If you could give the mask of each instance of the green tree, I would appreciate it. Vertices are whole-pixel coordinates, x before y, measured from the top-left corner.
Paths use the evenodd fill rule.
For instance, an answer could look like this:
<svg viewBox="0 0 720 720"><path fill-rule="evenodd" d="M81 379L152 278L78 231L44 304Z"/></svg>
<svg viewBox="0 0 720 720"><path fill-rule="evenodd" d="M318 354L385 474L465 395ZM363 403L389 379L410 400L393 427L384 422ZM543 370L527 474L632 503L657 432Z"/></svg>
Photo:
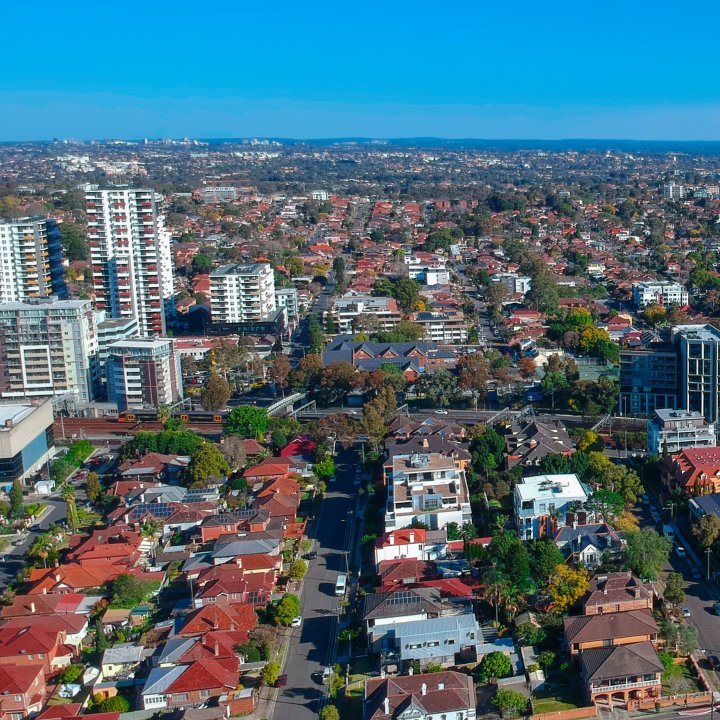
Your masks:
<svg viewBox="0 0 720 720"><path fill-rule="evenodd" d="M699 521L693 523L692 530L693 536L703 548L708 548L714 545L720 537L720 519L717 515L707 514L701 517Z"/></svg>
<svg viewBox="0 0 720 720"><path fill-rule="evenodd" d="M206 485L209 478L216 478L227 476L230 471L230 467L224 457L217 445L208 442L201 446L199 450L194 454L186 471L186 476L192 486L202 486Z"/></svg>
<svg viewBox="0 0 720 720"><path fill-rule="evenodd" d="M94 710L100 713L110 713L114 712L125 713L129 711L130 705L127 699L119 695L106 698L93 707Z"/></svg>
<svg viewBox="0 0 720 720"><path fill-rule="evenodd" d="M499 688L496 693L495 697L493 701L504 716L514 716L524 712L528 704L528 698L520 692L503 688Z"/></svg>
<svg viewBox="0 0 720 720"><path fill-rule="evenodd" d="M95 649L98 655L102 655L105 649L109 648L109 643L105 635L102 619L98 616L95 623Z"/></svg>
<svg viewBox="0 0 720 720"><path fill-rule="evenodd" d="M616 492L609 490L597 490L585 504L586 508L601 515L604 521L610 521L615 517L621 514L625 506L625 501L622 495Z"/></svg>
<svg viewBox="0 0 720 720"><path fill-rule="evenodd" d="M546 372L540 383L540 389L551 396L551 408L555 409L555 398L556 394L568 388L569 385L565 375L559 372Z"/></svg>
<svg viewBox="0 0 720 720"><path fill-rule="evenodd" d="M10 507L8 516L11 520L23 518L25 515L25 510L23 502L23 495L22 486L19 479L17 479L13 482L10 494Z"/></svg>
<svg viewBox="0 0 720 720"><path fill-rule="evenodd" d="M414 309L419 299L420 284L417 281L409 278L401 278L392 284L392 295L397 301L399 307L405 312L409 312Z"/></svg>
<svg viewBox="0 0 720 720"><path fill-rule="evenodd" d="M63 497L66 503L66 516L68 525L72 532L77 532L79 525L79 519L77 511L75 492L71 487L66 487L63 492Z"/></svg>
<svg viewBox="0 0 720 720"><path fill-rule="evenodd" d="M192 260L192 271L197 274L208 274L212 268L212 258L208 255L204 253L197 253Z"/></svg>
<svg viewBox="0 0 720 720"><path fill-rule="evenodd" d="M313 314L311 314L308 319L308 324L309 352L312 354L321 354L325 347L325 337L317 316Z"/></svg>
<svg viewBox="0 0 720 720"><path fill-rule="evenodd" d="M291 564L289 570L289 574L290 578L294 581L298 581L303 579L307 572L308 567L306 562L301 559L295 559Z"/></svg>
<svg viewBox="0 0 720 720"><path fill-rule="evenodd" d="M320 720L340 720L340 714L338 708L332 704L327 704L322 710L320 714Z"/></svg>
<svg viewBox="0 0 720 720"><path fill-rule="evenodd" d="M226 379L216 372L211 372L204 389L201 398L201 402L205 410L210 411L215 411L225 408L231 396L231 389Z"/></svg>
<svg viewBox="0 0 720 720"><path fill-rule="evenodd" d="M276 661L271 661L266 664L262 671L261 677L264 683L269 686L275 686L278 681L281 669L280 663Z"/></svg>
<svg viewBox="0 0 720 720"><path fill-rule="evenodd" d="M488 680L492 680L504 677L511 671L511 663L510 659L505 653L498 651L493 651L483 657L480 667L480 671L481 675Z"/></svg>
<svg viewBox="0 0 720 720"><path fill-rule="evenodd" d="M681 573L672 572L667 575L665 590L663 594L666 601L670 603L675 608L685 600L684 579Z"/></svg>
<svg viewBox="0 0 720 720"><path fill-rule="evenodd" d="M314 469L316 475L322 479L326 479L335 474L335 466L334 461L331 455L326 454L321 461L315 464Z"/></svg>
<svg viewBox="0 0 720 720"><path fill-rule="evenodd" d="M85 669L83 664L71 664L64 669L59 675L58 680L61 683L74 683L83 673Z"/></svg>
<svg viewBox="0 0 720 720"><path fill-rule="evenodd" d="M102 485L100 484L98 472L89 472L87 477L86 494L88 498L91 502L96 503L102 495L103 491Z"/></svg>
<svg viewBox="0 0 720 720"><path fill-rule="evenodd" d="M422 393L432 406L441 407L446 407L458 396L458 382L456 377L446 370L441 369L433 372L422 375L415 384L417 390Z"/></svg>
<svg viewBox="0 0 720 720"><path fill-rule="evenodd" d="M89 259L89 249L85 234L79 226L70 222L64 222L59 226L61 237L61 244L68 261L72 262L79 261L85 261Z"/></svg>
<svg viewBox="0 0 720 720"><path fill-rule="evenodd" d="M660 571L667 562L672 548L672 541L669 537L660 536L653 528L644 528L637 532L627 534L626 563L633 573L643 579L653 580L657 578Z"/></svg>
<svg viewBox="0 0 720 720"><path fill-rule="evenodd" d="M534 540L529 544L530 566L530 571L533 578L538 582L544 585L554 574L557 566L565 562L565 558L552 540L548 539Z"/></svg>
<svg viewBox="0 0 720 720"><path fill-rule="evenodd" d="M131 608L140 604L147 599L156 587L156 583L144 580L140 577L135 575L122 574L113 579L109 584L109 596L111 606L118 608Z"/></svg>
<svg viewBox="0 0 720 720"><path fill-rule="evenodd" d="M526 646L532 646L537 645L543 642L546 636L545 630L530 622L524 622L519 625L516 630L516 637L519 643Z"/></svg>
<svg viewBox="0 0 720 720"><path fill-rule="evenodd" d="M290 626L293 619L300 615L301 608L299 599L296 595L285 593L275 608L275 621L277 625Z"/></svg>
<svg viewBox="0 0 720 720"><path fill-rule="evenodd" d="M227 418L225 429L226 433L238 435L245 438L262 438L268 429L268 415L265 409L249 405L242 405L232 409Z"/></svg>
<svg viewBox="0 0 720 720"><path fill-rule="evenodd" d="M538 659L538 663L543 669L547 673L550 667L555 663L556 657L556 653L551 650L544 650L539 654Z"/></svg>

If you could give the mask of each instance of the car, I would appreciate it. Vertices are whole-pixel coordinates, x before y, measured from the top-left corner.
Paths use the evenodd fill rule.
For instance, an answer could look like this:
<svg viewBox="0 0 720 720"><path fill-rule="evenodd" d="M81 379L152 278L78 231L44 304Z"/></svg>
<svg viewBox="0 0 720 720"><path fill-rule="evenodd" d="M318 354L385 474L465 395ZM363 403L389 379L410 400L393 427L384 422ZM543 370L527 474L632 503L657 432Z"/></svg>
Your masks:
<svg viewBox="0 0 720 720"><path fill-rule="evenodd" d="M41 525L38 523L31 525L29 528L30 531L35 532L41 531Z"/></svg>
<svg viewBox="0 0 720 720"><path fill-rule="evenodd" d="M716 670L720 669L720 659L717 655L712 655L707 658L709 663L712 668L712 669Z"/></svg>
<svg viewBox="0 0 720 720"><path fill-rule="evenodd" d="M650 504L650 499L648 495L646 494L644 494L641 496L642 504L647 506L648 505Z"/></svg>
<svg viewBox="0 0 720 720"><path fill-rule="evenodd" d="M713 611L715 615L720 615L720 602L715 602L713 606Z"/></svg>
<svg viewBox="0 0 720 720"><path fill-rule="evenodd" d="M691 612L689 607L687 606L683 606L682 609L682 617L687 618L691 617Z"/></svg>
<svg viewBox="0 0 720 720"><path fill-rule="evenodd" d="M328 478L328 483L333 483L337 481L336 475L333 475Z"/></svg>
<svg viewBox="0 0 720 720"><path fill-rule="evenodd" d="M292 619L291 623L291 627L296 628L301 626L302 622L302 616L297 616Z"/></svg>
<svg viewBox="0 0 720 720"><path fill-rule="evenodd" d="M676 546L676 551L679 557L685 557L686 555L686 551L684 547L682 546Z"/></svg>
<svg viewBox="0 0 720 720"><path fill-rule="evenodd" d="M317 556L317 552L315 551L311 551L306 554L305 557L308 560L312 560L316 558Z"/></svg>
<svg viewBox="0 0 720 720"><path fill-rule="evenodd" d="M287 674L282 674L278 676L276 683L276 687L283 687L287 685Z"/></svg>
<svg viewBox="0 0 720 720"><path fill-rule="evenodd" d="M327 679L328 678L333 674L333 670L331 666L325 666L322 673L323 680Z"/></svg>
<svg viewBox="0 0 720 720"><path fill-rule="evenodd" d="M437 415L448 415L448 411L447 410L439 409L435 411L436 416Z"/></svg>
<svg viewBox="0 0 720 720"><path fill-rule="evenodd" d="M698 568L693 567L691 570L691 575L693 579L698 580L702 579L702 574Z"/></svg>

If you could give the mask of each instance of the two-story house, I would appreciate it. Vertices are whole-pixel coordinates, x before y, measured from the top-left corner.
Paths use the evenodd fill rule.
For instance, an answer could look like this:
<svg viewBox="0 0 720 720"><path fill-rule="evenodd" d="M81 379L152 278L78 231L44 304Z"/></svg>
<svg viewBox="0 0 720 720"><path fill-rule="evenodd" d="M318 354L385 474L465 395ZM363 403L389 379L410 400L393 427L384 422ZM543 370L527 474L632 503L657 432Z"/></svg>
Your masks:
<svg viewBox="0 0 720 720"><path fill-rule="evenodd" d="M46 685L45 680L44 666L38 663L23 665L0 665L0 696L2 700L0 707L0 720L23 720L35 715L42 709Z"/></svg>
<svg viewBox="0 0 720 720"><path fill-rule="evenodd" d="M374 551L376 567L379 567L381 562L392 560L410 559L431 561L447 557L447 534L445 530L427 531L421 528L414 528L410 527L387 532L376 540Z"/></svg>
<svg viewBox="0 0 720 720"><path fill-rule="evenodd" d="M600 615L608 613L623 612L646 609L653 610L655 593L651 584L644 583L629 572L617 572L597 575L591 578L587 594L583 602L583 615Z"/></svg>
<svg viewBox="0 0 720 720"><path fill-rule="evenodd" d="M584 615L565 618L564 624L564 633L565 643L571 655L576 655L591 648L606 647L611 647L642 642L657 642L658 628L650 609L643 609L599 615Z"/></svg>

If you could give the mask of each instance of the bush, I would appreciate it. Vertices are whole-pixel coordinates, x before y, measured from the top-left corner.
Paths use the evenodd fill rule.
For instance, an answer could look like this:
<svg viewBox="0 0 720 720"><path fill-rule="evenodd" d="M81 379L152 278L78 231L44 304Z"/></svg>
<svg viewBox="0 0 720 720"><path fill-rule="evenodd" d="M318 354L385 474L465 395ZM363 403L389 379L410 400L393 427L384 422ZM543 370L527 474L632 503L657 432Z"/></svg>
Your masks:
<svg viewBox="0 0 720 720"><path fill-rule="evenodd" d="M58 677L59 683L74 683L79 678L80 678L84 671L84 666L79 664L76 664L67 666Z"/></svg>
<svg viewBox="0 0 720 720"><path fill-rule="evenodd" d="M281 667L278 661L272 661L267 663L263 669L261 677L265 684L271 686L275 686L279 678Z"/></svg>
<svg viewBox="0 0 720 720"><path fill-rule="evenodd" d="M340 715L338 710L336 706L329 704L324 707L320 714L320 720L340 720Z"/></svg>
<svg viewBox="0 0 720 720"><path fill-rule="evenodd" d="M114 696L103 700L96 705L94 709L97 712L103 713L110 712L117 712L124 713L129 711L130 705L126 699L120 696Z"/></svg>
<svg viewBox="0 0 720 720"><path fill-rule="evenodd" d="M505 715L516 715L523 712L527 706L528 702L528 698L517 691L499 688L494 699L494 703L501 711Z"/></svg>

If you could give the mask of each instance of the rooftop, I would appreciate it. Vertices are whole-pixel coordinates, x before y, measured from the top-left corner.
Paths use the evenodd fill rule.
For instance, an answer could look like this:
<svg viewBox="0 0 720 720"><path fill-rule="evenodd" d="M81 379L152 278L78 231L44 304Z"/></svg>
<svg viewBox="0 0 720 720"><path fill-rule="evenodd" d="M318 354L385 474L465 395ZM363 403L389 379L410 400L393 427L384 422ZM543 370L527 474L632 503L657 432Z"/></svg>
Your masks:
<svg viewBox="0 0 720 720"><path fill-rule="evenodd" d="M8 404L0 403L0 431L8 431L31 415L35 409L43 403L36 404L26 403Z"/></svg>
<svg viewBox="0 0 720 720"><path fill-rule="evenodd" d="M576 474L555 474L526 477L514 487L521 500L545 500L560 497L588 497L586 492Z"/></svg>

